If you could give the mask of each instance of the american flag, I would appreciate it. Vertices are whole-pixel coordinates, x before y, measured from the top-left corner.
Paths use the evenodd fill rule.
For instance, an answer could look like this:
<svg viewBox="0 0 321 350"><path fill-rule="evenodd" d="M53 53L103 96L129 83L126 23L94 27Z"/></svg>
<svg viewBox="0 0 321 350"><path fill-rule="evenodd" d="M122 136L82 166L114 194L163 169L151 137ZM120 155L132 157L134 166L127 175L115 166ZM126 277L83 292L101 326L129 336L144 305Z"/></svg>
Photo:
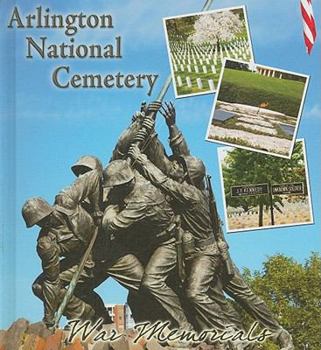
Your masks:
<svg viewBox="0 0 321 350"><path fill-rule="evenodd" d="M301 0L301 11L303 19L304 35L304 39L308 54L310 54L310 53L315 42L316 36L316 27L313 13L312 4L312 0Z"/></svg>

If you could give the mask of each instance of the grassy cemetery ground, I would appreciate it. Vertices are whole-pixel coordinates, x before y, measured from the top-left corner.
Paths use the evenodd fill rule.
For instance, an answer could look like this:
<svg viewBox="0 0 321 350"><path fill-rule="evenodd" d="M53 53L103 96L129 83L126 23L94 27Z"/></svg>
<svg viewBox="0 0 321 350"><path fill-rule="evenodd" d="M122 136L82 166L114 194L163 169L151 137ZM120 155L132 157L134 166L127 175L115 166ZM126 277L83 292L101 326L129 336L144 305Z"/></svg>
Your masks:
<svg viewBox="0 0 321 350"><path fill-rule="evenodd" d="M260 75L253 72L244 71L226 68L223 76L218 98L219 101L226 102L244 104L252 106L259 106L260 103L265 102L269 103L268 109L285 114L292 117L297 118L302 100L305 85L306 84L300 81L281 79Z"/></svg>
<svg viewBox="0 0 321 350"><path fill-rule="evenodd" d="M289 156L296 126L305 85L303 82L276 78L264 76L251 72L232 69L225 69L211 126L209 131L208 138L215 140L252 148L280 155ZM223 112L229 112L231 117L225 117L223 121L218 115ZM258 107L264 102L268 104L265 108Z"/></svg>
<svg viewBox="0 0 321 350"><path fill-rule="evenodd" d="M309 203L307 199L303 200L293 201L285 201L284 203L283 214L274 209L275 223L276 226L280 225L284 225L304 223L308 223L312 221L310 210ZM244 212L241 208L239 210L235 209L237 208L227 207L228 225L229 230L237 230L242 229L255 228L259 227L258 222L258 208L254 208L248 212ZM270 209L264 210L263 217L263 226L271 226L271 220Z"/></svg>

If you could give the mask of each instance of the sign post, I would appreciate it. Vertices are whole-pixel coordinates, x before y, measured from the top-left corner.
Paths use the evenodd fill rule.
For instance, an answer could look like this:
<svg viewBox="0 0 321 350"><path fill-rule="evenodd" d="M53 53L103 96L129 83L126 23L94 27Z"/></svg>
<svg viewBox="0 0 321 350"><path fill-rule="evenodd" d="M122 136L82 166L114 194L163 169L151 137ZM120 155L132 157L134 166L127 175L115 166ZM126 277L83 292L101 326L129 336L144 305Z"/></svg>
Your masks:
<svg viewBox="0 0 321 350"><path fill-rule="evenodd" d="M240 197L251 196L268 195L269 197L271 224L272 226L275 225L274 210L273 199L273 195L305 195L305 187L303 182L299 182L278 184L271 184L271 182L266 183L246 185L232 186L230 188L230 193L231 197Z"/></svg>
<svg viewBox="0 0 321 350"><path fill-rule="evenodd" d="M270 206L271 222L272 227L275 223L274 218L274 212L273 201L272 186L270 182L269 183L269 190Z"/></svg>

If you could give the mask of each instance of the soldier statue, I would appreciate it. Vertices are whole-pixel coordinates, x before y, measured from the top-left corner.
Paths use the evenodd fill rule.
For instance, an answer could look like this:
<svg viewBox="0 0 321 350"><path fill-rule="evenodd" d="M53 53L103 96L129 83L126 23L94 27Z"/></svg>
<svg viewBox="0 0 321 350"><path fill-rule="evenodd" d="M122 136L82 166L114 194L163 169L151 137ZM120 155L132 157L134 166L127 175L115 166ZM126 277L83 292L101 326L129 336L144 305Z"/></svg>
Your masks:
<svg viewBox="0 0 321 350"><path fill-rule="evenodd" d="M116 241L133 242L146 248L150 253L145 266L142 282L142 288L148 291L167 312L180 328L187 330L193 329L186 317L178 297L166 282L169 275L176 267L177 255L174 236L176 227L175 217L171 207L162 192L131 169L127 161L118 159L111 162L104 170L104 186L110 188L109 196L111 204L106 208L102 224L105 231ZM140 255L139 248L136 254Z"/></svg>
<svg viewBox="0 0 321 350"><path fill-rule="evenodd" d="M33 282L33 291L44 303L44 322L49 327L53 327L55 314L66 291L65 287L69 284L83 254L101 216L101 171L96 169L85 172L68 188L60 192L56 197L54 206L49 205L43 198L32 198L27 200L21 212L28 228L37 225L41 228L37 243L37 251L42 261L43 273ZM124 286L135 291L139 289L143 273L143 267L135 256L119 251L108 249L102 256L100 251L98 260L95 255L95 251L100 249L95 249L90 259L86 264L73 296L67 305L65 314L68 319L76 318L94 320L101 317L106 323L110 323L110 318L103 302L94 289L111 275ZM85 202L90 203L92 211L90 215L83 206Z"/></svg>
<svg viewBox="0 0 321 350"><path fill-rule="evenodd" d="M49 328L54 325L57 310L66 293L66 287L70 282L95 232L99 233L74 291L64 311L65 316L69 319L95 320L101 317L106 324L112 322L102 299L94 290L109 277L113 277L129 290L128 300L136 321L168 318L176 326L188 331L212 328L223 331L229 326L237 330L243 328L239 315L227 300L224 293L230 296L263 326L272 332L274 340L278 342L283 350L294 350L291 336L277 321L262 299L252 292L228 254L228 246L223 237L217 234L211 209L212 190L204 186L206 171L203 161L191 155L185 139L176 124L176 112L172 103L163 105L157 101L148 105L144 103L139 111L133 116L131 125L121 135L114 149L110 163L104 170L100 161L94 156L82 156L71 168L77 178L70 187L58 193L52 206L40 197L27 200L21 211L27 227L37 225L41 228L37 242L37 251L42 263L43 273L33 282L33 291L44 303L44 322ZM164 116L169 132L169 144L173 155L168 156L155 131L155 118L158 111ZM193 315L184 303L184 299L188 301ZM218 221L217 212L213 217Z"/></svg>
<svg viewBox="0 0 321 350"><path fill-rule="evenodd" d="M163 189L168 194L174 187L180 196L185 192L180 187L184 181L189 180L188 165L191 169L190 173L194 176L199 170L199 177L194 180L192 184L200 190L204 190L204 182L205 168L201 161L191 156L186 142L182 134L175 124L176 115L174 106L171 104L166 104L166 108L162 108L161 113L165 118L169 131L169 142L174 156L168 157L163 146L160 142L153 130L154 121L150 118L145 118L141 123L141 128L144 127L150 131L150 140L146 153L153 163L168 176L178 181L181 185L171 183L173 188L166 188L163 184L158 184L152 172L157 170L148 160L143 162L140 171L156 186ZM221 310L229 321L241 328L239 317L235 311L231 310L231 306L224 297L222 290L232 297L241 306L263 326L272 332L274 340L278 342L283 350L290 350L294 349L292 337L277 321L262 299L255 295L246 283L234 263L230 261L233 271L232 277L226 274L226 270L221 265L219 275L215 282L208 284L208 296L216 305L220 305ZM133 147L129 153L135 158L137 163L145 157L139 153L138 147ZM141 140L146 137L146 133L136 130L138 135L131 137L135 140ZM158 171L158 181L168 183L163 178ZM208 323L209 315L205 312L204 316ZM190 228L187 224L187 232L191 232ZM189 270L187 278L191 279ZM195 218L192 212L191 217Z"/></svg>

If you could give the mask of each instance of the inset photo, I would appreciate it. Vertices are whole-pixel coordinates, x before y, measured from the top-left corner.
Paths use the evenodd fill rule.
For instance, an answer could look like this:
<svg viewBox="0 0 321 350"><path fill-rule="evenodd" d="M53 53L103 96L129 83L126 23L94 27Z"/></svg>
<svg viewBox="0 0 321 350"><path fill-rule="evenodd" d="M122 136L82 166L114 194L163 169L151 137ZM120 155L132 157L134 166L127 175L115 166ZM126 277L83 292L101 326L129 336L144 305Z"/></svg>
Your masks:
<svg viewBox="0 0 321 350"><path fill-rule="evenodd" d="M309 80L309 76L274 68L230 59L226 59L206 136L207 140L231 145L255 151L290 159L293 148Z"/></svg>
<svg viewBox="0 0 321 350"><path fill-rule="evenodd" d="M164 26L175 94L176 98L215 92L216 91L224 58L240 59L246 61L253 61L253 55L245 7L241 7L229 8L212 11L167 18L164 19Z"/></svg>
<svg viewBox="0 0 321 350"><path fill-rule="evenodd" d="M275 227L313 224L313 218L304 140L297 140L295 144L291 159L283 159L275 156L265 155L234 147L220 147L218 151L222 188L223 194L226 226L228 232L235 232Z"/></svg>

